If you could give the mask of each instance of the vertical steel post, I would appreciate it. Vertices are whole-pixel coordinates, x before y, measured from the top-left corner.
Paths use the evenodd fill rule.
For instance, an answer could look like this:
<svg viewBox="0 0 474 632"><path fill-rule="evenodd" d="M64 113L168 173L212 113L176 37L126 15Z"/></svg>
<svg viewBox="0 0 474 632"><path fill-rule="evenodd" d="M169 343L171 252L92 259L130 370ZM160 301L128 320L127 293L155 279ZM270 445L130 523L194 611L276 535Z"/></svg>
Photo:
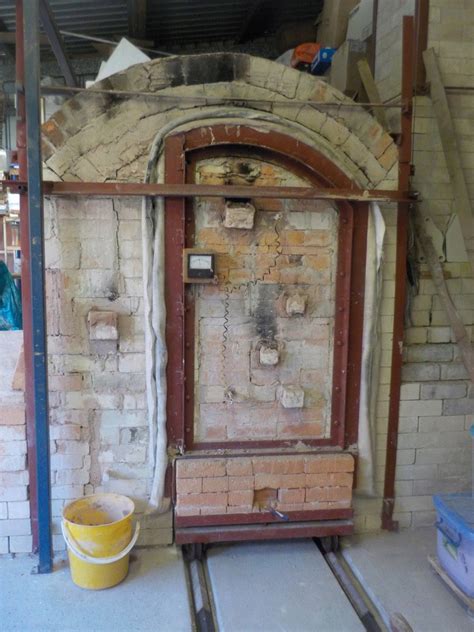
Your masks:
<svg viewBox="0 0 474 632"><path fill-rule="evenodd" d="M32 366L36 449L36 473L38 512L38 550L39 558L38 573L52 572L52 562L50 467L48 395L46 333L44 254L42 173L40 107L40 60L39 37L39 9L38 0L28 0L23 8L24 53L26 70L24 84L25 93L27 145L27 173L29 216L29 233L31 297L32 347L33 349Z"/></svg>
<svg viewBox="0 0 474 632"><path fill-rule="evenodd" d="M391 380L390 384L384 493L382 512L382 528L391 531L398 531L398 522L393 519L395 503L395 485L399 419L401 384L402 358L404 334L404 320L406 301L406 296L408 229L408 220L409 204L402 202L398 204L394 312L391 371ZM404 106L401 119L401 143L399 151L399 190L408 191L410 183L412 150L412 122L413 108L415 43L414 20L413 16L403 16L402 84L402 98Z"/></svg>
<svg viewBox="0 0 474 632"><path fill-rule="evenodd" d="M20 194L20 233L21 255L21 282L23 321L23 337L25 368L25 398L29 485L29 497L32 533L33 539L33 552L37 552L38 544L38 518L36 488L36 446L34 412L34 402L32 364L31 290L31 286L29 268L30 264L29 243L29 220L28 197L26 192ZM16 98L16 146L20 180L24 182L27 180L26 127L24 84L25 71L24 62L23 11L23 0L16 0Z"/></svg>

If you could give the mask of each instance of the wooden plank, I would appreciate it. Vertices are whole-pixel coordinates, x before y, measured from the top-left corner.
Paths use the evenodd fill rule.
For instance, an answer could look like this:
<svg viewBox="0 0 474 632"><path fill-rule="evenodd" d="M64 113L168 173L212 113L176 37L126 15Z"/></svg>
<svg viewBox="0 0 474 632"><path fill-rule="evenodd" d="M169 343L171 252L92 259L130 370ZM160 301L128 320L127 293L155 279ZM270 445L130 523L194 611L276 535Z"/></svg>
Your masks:
<svg viewBox="0 0 474 632"><path fill-rule="evenodd" d="M426 257L426 262L429 267L435 287L441 302L446 312L453 333L471 382L474 384L474 347L470 341L469 335L465 326L451 298L444 275L443 267L436 250L431 237L426 230L425 225L425 220L429 215L422 204L416 207L414 211L414 218L417 235Z"/></svg>
<svg viewBox="0 0 474 632"><path fill-rule="evenodd" d="M432 568L439 576L442 580L455 595L467 606L469 613L474 613L474 598L467 595L462 591L450 577L442 567L437 556L433 555L428 555L428 561Z"/></svg>
<svg viewBox="0 0 474 632"><path fill-rule="evenodd" d="M127 0L128 16L128 33L132 38L145 39L146 37L146 32L147 0Z"/></svg>
<svg viewBox="0 0 474 632"><path fill-rule="evenodd" d="M439 131L442 145L453 190L455 202L455 209L460 221L469 258L474 272L474 253L472 240L474 236L474 220L473 211L460 157L460 153L456 134L444 85L442 79L434 49L430 48L423 53L423 57L430 88L431 97Z"/></svg>
<svg viewBox="0 0 474 632"><path fill-rule="evenodd" d="M357 62L358 70L365 90L367 94L369 102L374 103L382 103L381 98L367 59L362 59ZM388 124L385 111L383 108L376 108L373 113L375 117L384 129L388 129Z"/></svg>

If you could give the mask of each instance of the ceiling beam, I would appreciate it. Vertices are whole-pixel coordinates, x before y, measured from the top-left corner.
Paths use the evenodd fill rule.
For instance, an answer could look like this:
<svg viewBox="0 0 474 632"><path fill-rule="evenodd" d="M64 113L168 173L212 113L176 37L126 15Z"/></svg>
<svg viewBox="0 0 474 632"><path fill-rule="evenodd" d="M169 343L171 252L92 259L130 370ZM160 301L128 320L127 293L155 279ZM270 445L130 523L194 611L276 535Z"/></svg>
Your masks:
<svg viewBox="0 0 474 632"><path fill-rule="evenodd" d="M4 30L4 25L0 20L0 44L10 45L14 48L16 41L16 31L8 31ZM48 45L49 43L47 36L41 34L40 39L40 45Z"/></svg>
<svg viewBox="0 0 474 632"><path fill-rule="evenodd" d="M147 0L127 0L128 14L128 33L130 37L140 39L146 39L146 34Z"/></svg>
<svg viewBox="0 0 474 632"><path fill-rule="evenodd" d="M54 16L50 8L47 0L39 0L39 11L41 22L59 66L65 78L66 84L71 87L77 86L78 82L66 51L63 39L55 21Z"/></svg>

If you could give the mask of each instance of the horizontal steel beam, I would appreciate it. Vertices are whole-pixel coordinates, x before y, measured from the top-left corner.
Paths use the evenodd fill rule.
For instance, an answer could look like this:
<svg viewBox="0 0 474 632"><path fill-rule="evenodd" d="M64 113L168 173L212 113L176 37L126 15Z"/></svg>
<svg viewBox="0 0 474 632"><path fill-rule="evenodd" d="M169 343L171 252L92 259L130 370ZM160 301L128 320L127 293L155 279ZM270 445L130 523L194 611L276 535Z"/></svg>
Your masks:
<svg viewBox="0 0 474 632"><path fill-rule="evenodd" d="M104 196L108 197L123 196L149 196L194 198L199 197L220 197L241 199L258 198L291 199L301 199L314 200L321 199L366 202L372 201L386 203L414 201L412 192L378 190L297 187L225 185L177 184L124 183L106 182L64 182L44 181L43 186L44 195L61 196ZM13 192L24 192L28 189L26 183L17 181L5 180L0 182L0 186Z"/></svg>

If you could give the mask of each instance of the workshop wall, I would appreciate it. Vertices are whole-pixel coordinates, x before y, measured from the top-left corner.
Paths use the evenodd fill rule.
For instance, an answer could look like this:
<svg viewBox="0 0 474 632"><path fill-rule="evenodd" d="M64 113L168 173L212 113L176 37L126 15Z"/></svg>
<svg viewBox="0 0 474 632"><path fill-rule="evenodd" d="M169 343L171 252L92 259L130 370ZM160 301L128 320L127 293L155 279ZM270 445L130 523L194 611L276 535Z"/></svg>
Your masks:
<svg viewBox="0 0 474 632"><path fill-rule="evenodd" d="M395 517L402 527L432 525L435 519L431 494L471 490L471 441L468 430L474 421L474 395L444 310L437 295L421 250L411 235L410 266L414 280L408 287L409 300L406 321L396 479L396 494ZM474 281L460 235L456 230L454 215L456 211L452 189L430 96L416 96L414 104L414 174L412 185L421 195L433 221L428 226L442 261L449 291L472 340L474 320ZM444 84L460 88L448 92L449 105L454 121L461 160L471 200L474 205L474 132L472 121L474 111L473 78L474 49L472 45L474 34L474 18L470 1L430 0L428 47L435 48ZM385 52L401 40L401 16L411 12L411 2L379 2L376 77L384 99L396 97L400 92L399 72L394 72L394 64L401 64L399 53L390 56ZM379 504L376 499L362 500L359 507L367 513L358 519L358 528L368 530L379 528ZM386 440L386 428L381 423L379 435L379 462L377 486L379 494L383 493L383 453Z"/></svg>

